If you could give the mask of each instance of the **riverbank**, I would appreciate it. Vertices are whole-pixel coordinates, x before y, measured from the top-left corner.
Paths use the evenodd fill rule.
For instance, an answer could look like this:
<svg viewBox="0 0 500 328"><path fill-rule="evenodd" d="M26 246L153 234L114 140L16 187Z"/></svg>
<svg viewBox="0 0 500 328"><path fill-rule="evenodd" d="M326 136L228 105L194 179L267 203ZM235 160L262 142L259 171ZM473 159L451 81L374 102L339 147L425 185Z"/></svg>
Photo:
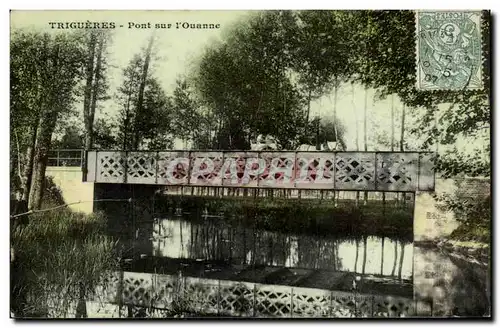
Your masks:
<svg viewBox="0 0 500 328"><path fill-rule="evenodd" d="M491 256L490 244L474 241L464 241L449 239L443 237L435 240L423 241L415 241L414 243L415 247L428 248L433 248L443 252L450 256L472 263L477 264L488 269Z"/></svg>

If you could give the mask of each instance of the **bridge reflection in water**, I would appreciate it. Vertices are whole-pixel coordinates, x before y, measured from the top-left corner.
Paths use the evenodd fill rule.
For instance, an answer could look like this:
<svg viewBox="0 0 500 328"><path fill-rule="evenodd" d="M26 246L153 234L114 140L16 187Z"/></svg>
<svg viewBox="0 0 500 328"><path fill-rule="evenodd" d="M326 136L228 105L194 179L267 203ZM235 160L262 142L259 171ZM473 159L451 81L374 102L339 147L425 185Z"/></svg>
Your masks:
<svg viewBox="0 0 500 328"><path fill-rule="evenodd" d="M294 314L289 304L294 296L306 299L312 297L307 305L318 309L309 314L320 316L372 316L374 310L381 306L387 308L378 310L380 315L396 316L410 314L413 305L412 260L413 247L411 242L374 236L343 237L333 236L318 236L261 230L227 222L224 218L207 213L201 214L178 213L149 221L136 220L133 224L135 231L131 240L121 238L122 246L132 251L128 254L135 254L134 258L124 269L131 278L124 281L126 304L144 305L151 300L142 294L145 289L151 294L157 293L152 286L157 279L170 281L172 294L175 288L182 288L187 298L191 291L209 303L203 305L203 311L210 313L246 315L301 316L307 314L299 311ZM230 307L226 312L215 305L217 292L213 290L221 287L226 286L225 292L243 293L249 297L255 293L257 298L263 298L265 293L278 293L269 296L285 303L258 314L259 309L249 308L239 312ZM333 294L336 300L338 312L332 313ZM196 306L201 300L193 299L188 307ZM246 292L234 290L246 286ZM193 286L178 286L184 283ZM151 281L145 285L140 281ZM170 294L169 302L174 302Z"/></svg>
<svg viewBox="0 0 500 328"><path fill-rule="evenodd" d="M127 266L121 278L119 273L113 275L108 282L107 293L100 293L96 299L88 304L90 311L97 306L95 301L126 305L121 307L112 306L108 316L138 316L157 317L168 316L172 308L180 307L198 314L228 316L273 317L347 317L408 316L415 315L413 296L412 269L413 246L411 242L373 236L339 238L331 236L322 237L257 230L240 226L232 226L215 215L205 214L202 221L179 215L155 220L151 230L142 228L140 221L136 222L134 241L123 240L123 245L140 252L152 247L150 254L140 254Z"/></svg>

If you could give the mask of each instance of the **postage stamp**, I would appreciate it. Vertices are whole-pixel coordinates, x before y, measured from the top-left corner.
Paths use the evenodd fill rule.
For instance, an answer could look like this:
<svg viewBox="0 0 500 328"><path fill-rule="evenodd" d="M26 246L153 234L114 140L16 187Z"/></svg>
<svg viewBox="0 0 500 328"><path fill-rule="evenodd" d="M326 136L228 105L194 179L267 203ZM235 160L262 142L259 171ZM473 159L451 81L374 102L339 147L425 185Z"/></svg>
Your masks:
<svg viewBox="0 0 500 328"><path fill-rule="evenodd" d="M482 76L481 24L481 12L435 11L418 11L417 16L417 88L421 90L461 90L482 89L483 85Z"/></svg>

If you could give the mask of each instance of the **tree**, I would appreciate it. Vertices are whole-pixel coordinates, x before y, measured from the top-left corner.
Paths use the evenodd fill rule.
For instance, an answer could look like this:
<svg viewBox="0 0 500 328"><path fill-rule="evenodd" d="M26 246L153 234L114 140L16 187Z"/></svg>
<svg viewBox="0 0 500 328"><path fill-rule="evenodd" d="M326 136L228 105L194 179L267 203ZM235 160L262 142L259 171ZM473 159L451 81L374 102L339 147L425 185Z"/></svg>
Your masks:
<svg viewBox="0 0 500 328"><path fill-rule="evenodd" d="M119 111L118 124L119 131L118 136L120 143L120 147L125 150L133 148L132 135L133 137L134 122L136 118L136 112L134 107L137 97L137 91L139 87L140 72L143 64L140 55L136 54L132 59L127 67L123 69L123 80L122 84L118 89L116 97L118 105L121 107Z"/></svg>
<svg viewBox="0 0 500 328"><path fill-rule="evenodd" d="M352 62L355 74L364 85L377 89L381 97L395 93L407 107L412 109L419 118L416 123L408 132L424 139L422 146L425 150L436 143L453 145L458 137L463 136L475 138L482 129L489 130L490 125L489 84L489 50L486 53L485 74L484 78L485 86L483 90L466 91L440 91L432 92L417 90L415 86L416 75L415 64L415 13L411 11L361 11L357 12L346 12L354 33L352 41L353 56L360 55ZM461 167L462 173L478 175L490 175L489 164L473 156L474 164L464 162L465 158L447 156L438 160L437 168L444 177L458 173L455 167ZM489 13L485 11L483 15L482 33L484 46L489 49ZM362 58L363 38L368 46L369 56ZM439 115L437 122L439 127L434 124L436 115ZM489 152L489 147L485 147L484 152Z"/></svg>
<svg viewBox="0 0 500 328"><path fill-rule="evenodd" d="M196 141L198 145L202 144L204 139L206 144L208 138L208 143L204 149L209 149L211 142L210 133L211 127L206 125L208 116L202 113L200 104L195 99L195 97L186 79L186 78L176 80L176 87L173 94L173 128L175 135L186 141Z"/></svg>
<svg viewBox="0 0 500 328"><path fill-rule="evenodd" d="M107 99L107 86L106 71L107 67L105 51L110 37L106 31L96 30L92 30L85 34L87 45L84 92L83 107L83 114L85 133L84 149L89 150L93 148L94 134L94 127L95 115L98 101Z"/></svg>
<svg viewBox="0 0 500 328"><path fill-rule="evenodd" d="M161 149L172 147L172 139L170 136L173 104L171 100L166 94L159 82L153 75L149 67L151 59L152 45L152 37L148 43L147 47L144 51L144 57L140 54L134 55L129 64L123 71L123 80L122 84L118 89L116 96L117 102L120 107L117 124L118 130L118 140L120 148L125 149ZM155 120L150 119L155 116Z"/></svg>
<svg viewBox="0 0 500 328"><path fill-rule="evenodd" d="M118 148L117 141L113 131L115 127L111 120L103 118L97 118L94 123L94 128L93 132L94 136L93 140L94 148L99 149L113 149Z"/></svg>
<svg viewBox="0 0 500 328"><path fill-rule="evenodd" d="M64 131L60 139L53 139L52 143L52 147L58 149L82 149L84 146L84 137L81 132L82 132L77 126L73 125L69 125L64 128Z"/></svg>
<svg viewBox="0 0 500 328"><path fill-rule="evenodd" d="M154 40L154 33L150 38L145 52L143 65L141 68L141 73L139 83L136 107L136 119L133 126L133 148L138 150L140 139L140 133L144 131L141 123L145 122L141 119L146 117L143 113L144 100L144 96L147 80L148 82L148 74L151 58L152 48Z"/></svg>
<svg viewBox="0 0 500 328"><path fill-rule="evenodd" d="M11 117L20 119L16 122L11 122L15 131L20 131L23 124L29 123L30 129L23 134L23 146L26 151L24 162L25 168L22 180L22 189L21 202L28 202L29 209L35 209L40 207L43 191L43 186L47 161L47 153L50 148L52 136L59 116L72 107L75 97L75 88L79 80L84 58L82 47L81 36L76 33L68 33L53 35L18 30L13 33L11 43Z"/></svg>
<svg viewBox="0 0 500 328"><path fill-rule="evenodd" d="M194 80L194 86L203 104L210 109L217 119L217 148L248 149L250 145L250 139L259 134L274 135L283 148L290 148L295 144L302 133L304 124L303 97L289 77L288 61L291 55L289 51L290 43L287 39L287 29L280 28L293 21L290 12L272 12L258 13L234 28L224 41L207 49L201 59Z"/></svg>

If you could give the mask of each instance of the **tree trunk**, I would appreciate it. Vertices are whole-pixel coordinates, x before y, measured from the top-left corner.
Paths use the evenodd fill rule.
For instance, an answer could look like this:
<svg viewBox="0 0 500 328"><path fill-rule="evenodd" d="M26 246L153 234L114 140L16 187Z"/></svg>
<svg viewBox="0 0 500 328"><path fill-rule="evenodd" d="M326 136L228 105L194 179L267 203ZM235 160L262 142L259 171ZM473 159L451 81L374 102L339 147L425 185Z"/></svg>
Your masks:
<svg viewBox="0 0 500 328"><path fill-rule="evenodd" d="M351 84L352 100L351 98L353 112L355 119L355 142L356 150L358 151L360 150L359 145L359 131L358 120L357 111L356 107L354 103L354 95L355 91L354 87L354 83ZM359 206L360 192L356 190L356 207L358 207Z"/></svg>
<svg viewBox="0 0 500 328"><path fill-rule="evenodd" d="M338 89L338 85L337 76L335 76L334 81L334 100L333 107L334 127L335 141L338 146L339 141L337 127L337 107ZM333 198L337 200L338 200L339 196L339 192L334 190L334 193L337 193L337 197ZM336 200L335 200L334 205L336 208L338 204Z"/></svg>
<svg viewBox="0 0 500 328"><path fill-rule="evenodd" d="M28 209L33 210L40 209L43 196L45 178L45 174L47 163L48 152L50 148L52 134L54 129L57 118L57 113L55 110L51 110L40 118L39 129L37 136L35 151L33 160L34 164L32 176L32 182L29 196Z"/></svg>
<svg viewBox="0 0 500 328"><path fill-rule="evenodd" d="M123 132L122 149L126 151L130 148L129 134L131 126L132 116L130 113L130 105L132 98L132 88L131 83L128 90L127 99L127 101L125 105L125 112L124 125Z"/></svg>
<svg viewBox="0 0 500 328"><path fill-rule="evenodd" d="M401 279L402 277L402 268L404 257L405 248L403 243L401 243L401 254L399 264L398 279Z"/></svg>
<svg viewBox="0 0 500 328"><path fill-rule="evenodd" d="M400 143L400 151L403 152L404 150L404 140L405 122L405 106L403 103L402 109L401 126Z"/></svg>
<svg viewBox="0 0 500 328"><path fill-rule="evenodd" d="M21 201L27 204L29 197L31 185L33 169L34 153L35 144L37 137L37 126L33 125L29 127L29 135L32 137L26 151L25 162L23 173L22 184L21 186L22 190L22 194Z"/></svg>
<svg viewBox="0 0 500 328"><path fill-rule="evenodd" d="M146 84L149 67L151 58L151 54L154 38L154 33L150 38L146 51L144 64L141 78L139 88L137 105L136 114L134 137L134 149L138 150L139 146L139 141L140 137L139 135L140 129L139 124L141 123L144 98L144 92Z"/></svg>
<svg viewBox="0 0 500 328"><path fill-rule="evenodd" d="M395 253L394 257L393 268L391 274L391 276L394 276L395 274L396 266L397 262L398 252L397 246L398 242L396 241L395 240L394 253Z"/></svg>
<svg viewBox="0 0 500 328"><path fill-rule="evenodd" d="M391 98L391 151L394 151L395 138L395 134L394 115L394 95L392 95Z"/></svg>
<svg viewBox="0 0 500 328"><path fill-rule="evenodd" d="M91 31L88 46L87 62L85 74L86 78L83 105L83 111L85 130L85 148L87 151L90 147L91 129L92 124L91 119L91 106L93 90L94 72L94 68L95 54L97 38L97 31Z"/></svg>
<svg viewBox="0 0 500 328"><path fill-rule="evenodd" d="M362 274L366 273L365 272L366 265L367 253L367 236L363 237L364 243L363 261L362 270Z"/></svg>
<svg viewBox="0 0 500 328"><path fill-rule="evenodd" d="M50 85L48 92L48 103L44 104L45 109L40 112L35 143L33 163L34 163L32 175L31 189L29 194L28 207L29 210L40 209L44 190L45 174L46 169L48 152L50 147L52 135L56 124L60 105L59 92L56 87ZM59 75L60 65L60 49L58 45L52 56L52 65L53 71L51 75L52 82L57 81Z"/></svg>
<svg viewBox="0 0 500 328"><path fill-rule="evenodd" d="M28 204L32 181L33 173L34 153L37 137L38 130L37 126L39 122L40 117L40 113L43 109L44 100L46 96L42 93L41 88L43 87L41 83L38 84L36 99L38 100L38 109L36 112L34 119L32 123L28 129L28 135L30 139L26 151L25 164L21 181L21 186L22 192L20 204L16 210L21 212L18 213L26 212L28 209Z"/></svg>
<svg viewBox="0 0 500 328"><path fill-rule="evenodd" d="M338 138L337 123L337 104L338 92L337 77L335 77L334 82L334 94L333 113L334 124L335 142L337 143L339 142Z"/></svg>
<svg viewBox="0 0 500 328"><path fill-rule="evenodd" d="M400 151L403 152L404 150L404 140L405 122L405 105L403 104L402 108L401 125L400 144ZM403 205L405 202L406 194L404 191L402 194L402 199Z"/></svg>
<svg viewBox="0 0 500 328"><path fill-rule="evenodd" d="M92 90L90 107L88 114L88 124L86 133L85 148L87 150L93 149L93 140L94 134L93 127L94 123L95 115L99 93L100 84L102 77L101 75L102 71L102 59L104 50L105 42L105 35L101 35L98 41L97 51L97 55L95 69L95 75L94 82Z"/></svg>
<svg viewBox="0 0 500 328"><path fill-rule="evenodd" d="M310 111L312 94L312 88L309 88L308 92L307 101L307 107L306 120L304 128L304 137L307 136L308 128L308 124L310 115Z"/></svg>
<svg viewBox="0 0 500 328"><path fill-rule="evenodd" d="M356 254L355 259L354 272L357 273L357 266L359 255L359 241L360 240L356 239Z"/></svg>
<svg viewBox="0 0 500 328"><path fill-rule="evenodd" d="M383 275L384 259L384 251L385 241L385 237L382 237L381 250L381 267L380 274Z"/></svg>
<svg viewBox="0 0 500 328"><path fill-rule="evenodd" d="M367 138L367 117L368 97L368 91L366 87L365 88L364 107L364 151L368 151ZM368 192L366 191L364 191L364 203L365 207L367 205L368 197Z"/></svg>

